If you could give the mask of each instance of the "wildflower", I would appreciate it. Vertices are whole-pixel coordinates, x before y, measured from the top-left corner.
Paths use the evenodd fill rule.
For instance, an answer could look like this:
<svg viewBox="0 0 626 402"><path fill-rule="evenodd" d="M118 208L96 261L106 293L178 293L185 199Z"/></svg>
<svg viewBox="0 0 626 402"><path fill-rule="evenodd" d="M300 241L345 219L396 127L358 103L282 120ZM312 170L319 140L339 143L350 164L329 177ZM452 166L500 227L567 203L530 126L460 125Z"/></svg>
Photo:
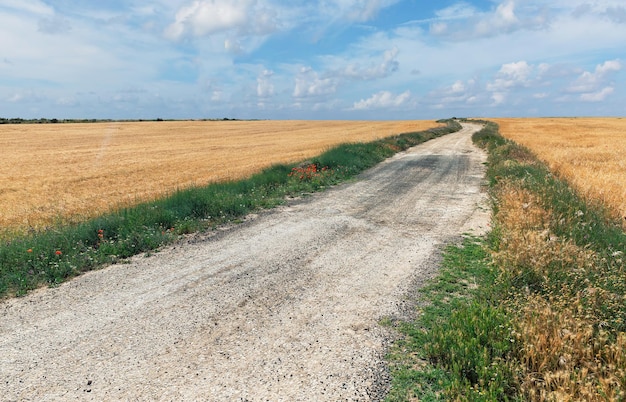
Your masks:
<svg viewBox="0 0 626 402"><path fill-rule="evenodd" d="M54 253L58 256L62 255L62 252L59 250L58 250Z"/></svg>

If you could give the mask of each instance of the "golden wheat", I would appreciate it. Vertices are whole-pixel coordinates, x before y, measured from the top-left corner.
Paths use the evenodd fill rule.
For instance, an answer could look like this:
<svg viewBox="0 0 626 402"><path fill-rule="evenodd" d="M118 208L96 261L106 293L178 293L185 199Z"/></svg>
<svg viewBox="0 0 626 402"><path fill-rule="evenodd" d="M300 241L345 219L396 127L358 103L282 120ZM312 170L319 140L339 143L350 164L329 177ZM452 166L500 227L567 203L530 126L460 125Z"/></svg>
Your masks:
<svg viewBox="0 0 626 402"><path fill-rule="evenodd" d="M512 293L509 308L515 315L516 340L520 346L517 357L521 365L519 372L521 388L525 399L535 401L590 401L623 400L626 380L626 334L620 332L614 340L602 328L602 320L590 312L584 305L605 306L623 302L623 298L600 288L590 286L572 293L565 284L557 282L551 285L547 278L558 270L572 278L570 282L585 283L587 275L597 269L598 257L592 250L576 245L573 241L560 238L550 231L550 221L556 220L552 212L544 208L539 196L512 183L501 182L497 190L498 207L495 218L500 226L500 250L493 255L495 262L514 280L522 278L532 278L544 288L544 294L533 293L527 288L518 293ZM618 281L622 279L617 277L611 280Z"/></svg>
<svg viewBox="0 0 626 402"><path fill-rule="evenodd" d="M527 370L522 380L522 389L528 400L541 401L564 401L568 400L585 401L612 401L623 400L624 367L626 362L626 334L620 333L613 341L604 330L594 331L594 323L577 313L576 309L581 303L580 299L570 300L554 299L547 301L540 297L532 296L525 306L520 309L521 316L520 331L517 338L524 346L521 352L521 360Z"/></svg>
<svg viewBox="0 0 626 402"><path fill-rule="evenodd" d="M86 124L0 125L0 141L3 145L3 157L0 161L0 232L19 231L29 228L40 228L60 219L64 221L92 217L116 208L155 198L182 188L219 181L238 179L277 163L291 163L310 158L339 143L367 141L405 132L419 131L437 126L433 121L358 122L352 121L180 121L176 122L119 122Z"/></svg>
<svg viewBox="0 0 626 402"><path fill-rule="evenodd" d="M556 173L565 179L587 199L599 201L611 209L619 217L626 218L626 149L626 119L616 118L540 118L534 119L525 118L521 119L491 119L500 125L500 131L502 135L530 149Z"/></svg>

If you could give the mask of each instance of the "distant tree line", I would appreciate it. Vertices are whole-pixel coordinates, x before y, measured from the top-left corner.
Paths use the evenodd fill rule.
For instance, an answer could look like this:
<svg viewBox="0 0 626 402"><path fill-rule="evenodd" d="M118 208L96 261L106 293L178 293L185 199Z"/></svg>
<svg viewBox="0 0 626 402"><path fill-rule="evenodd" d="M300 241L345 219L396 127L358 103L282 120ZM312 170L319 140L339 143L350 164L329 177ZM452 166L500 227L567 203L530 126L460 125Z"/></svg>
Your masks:
<svg viewBox="0 0 626 402"><path fill-rule="evenodd" d="M178 121L175 119L164 119L160 118L152 119L134 119L124 120L102 119L58 119L54 118L50 119L44 118L34 119L12 118L0 118L0 124L45 124L68 123L86 123L119 122L148 122L152 121L156 122L169 121ZM197 119L201 121L237 121L241 119L227 118L226 117L222 119L214 118L216 119ZM191 121L195 119L187 119Z"/></svg>
<svg viewBox="0 0 626 402"><path fill-rule="evenodd" d="M86 123L105 122L109 122L114 121L109 119L58 119L54 118L50 119L45 118L35 119L11 118L0 118L0 124L45 124L68 123Z"/></svg>

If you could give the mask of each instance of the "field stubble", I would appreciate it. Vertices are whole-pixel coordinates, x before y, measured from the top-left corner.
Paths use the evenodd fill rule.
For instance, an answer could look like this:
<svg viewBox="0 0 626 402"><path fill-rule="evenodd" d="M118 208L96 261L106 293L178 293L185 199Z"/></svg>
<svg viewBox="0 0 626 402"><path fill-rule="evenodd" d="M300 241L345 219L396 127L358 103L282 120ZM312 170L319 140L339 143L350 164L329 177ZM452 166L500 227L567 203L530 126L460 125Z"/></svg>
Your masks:
<svg viewBox="0 0 626 402"><path fill-rule="evenodd" d="M298 162L317 155L329 148L340 143L369 141L399 133L419 131L436 126L433 121L396 121L390 122L354 121L179 121L175 122L114 122L86 124L4 125L0 127L0 143L4 144L3 157L0 162L0 235L14 234L29 229L41 229L54 223L76 221L97 216L112 210L156 198L184 188L215 182L240 179L273 164Z"/></svg>
<svg viewBox="0 0 626 402"><path fill-rule="evenodd" d="M626 228L626 158L626 119L616 118L513 118L509 119L489 119L499 124L502 135L531 150L555 172L570 183L588 200L595 200L607 206L615 216L619 216Z"/></svg>

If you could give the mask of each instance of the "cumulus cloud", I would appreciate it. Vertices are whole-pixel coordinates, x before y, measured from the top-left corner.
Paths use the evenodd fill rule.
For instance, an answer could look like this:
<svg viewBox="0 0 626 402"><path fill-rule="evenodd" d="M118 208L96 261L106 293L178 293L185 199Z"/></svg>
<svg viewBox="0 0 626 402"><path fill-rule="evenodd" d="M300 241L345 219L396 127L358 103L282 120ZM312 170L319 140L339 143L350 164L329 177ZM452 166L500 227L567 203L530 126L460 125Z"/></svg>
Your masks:
<svg viewBox="0 0 626 402"><path fill-rule="evenodd" d="M515 4L514 0L510 0L498 5L494 13L483 18L477 23L474 29L477 36L488 36L498 32L507 32L515 29L520 25L520 21L515 12Z"/></svg>
<svg viewBox="0 0 626 402"><path fill-rule="evenodd" d="M587 93L580 95L580 100L587 102L599 102L603 101L610 95L614 92L614 87L605 87L598 91L590 93Z"/></svg>
<svg viewBox="0 0 626 402"><path fill-rule="evenodd" d="M186 34L201 36L217 32L230 30L244 25L247 20L246 4L241 2L200 1L196 1L191 4L180 9L176 15L175 22L168 27L165 35L171 39L178 39Z"/></svg>
<svg viewBox="0 0 626 402"><path fill-rule="evenodd" d="M504 103L506 99L506 94L501 92L494 92L491 97L491 98L493 102L492 106L497 106Z"/></svg>
<svg viewBox="0 0 626 402"><path fill-rule="evenodd" d="M613 72L619 72L622 68L622 63L618 60L611 60L603 63L604 64L597 65L595 71L593 72L586 71L581 74L574 83L567 88L567 92L574 93L594 93L606 85L607 80Z"/></svg>
<svg viewBox="0 0 626 402"><path fill-rule="evenodd" d="M354 103L352 110L364 110L379 109L396 108L407 104L411 99L411 92L408 90L400 94L396 95L389 91L381 91L373 95L367 99L363 99Z"/></svg>
<svg viewBox="0 0 626 402"><path fill-rule="evenodd" d="M438 91L431 92L431 97L436 97L440 99L440 103L446 105L456 103L471 103L477 99L478 89L477 91L478 84L475 79L470 79L466 81L458 80L453 83L453 84Z"/></svg>
<svg viewBox="0 0 626 402"><path fill-rule="evenodd" d="M338 84L337 79L331 78L323 78L315 71L309 67L302 67L296 77L296 81L293 96L296 98L302 98L314 96L328 95L336 92Z"/></svg>
<svg viewBox="0 0 626 402"><path fill-rule="evenodd" d="M264 35L274 32L277 28L277 24L275 20L275 14L271 9L259 6L255 0L197 0L192 3L179 9L175 17L175 21L165 29L165 36L172 40L177 40L186 36L201 37L224 32L235 31L243 35L249 34Z"/></svg>
<svg viewBox="0 0 626 402"><path fill-rule="evenodd" d="M519 62L504 64L497 74L495 80L487 84L487 90L495 92L499 92L522 86L527 86L529 83L529 78L533 69L526 61L519 61Z"/></svg>
<svg viewBox="0 0 626 402"><path fill-rule="evenodd" d="M474 79L466 81L458 80L448 86L431 92L429 98L435 100L440 107L465 106L479 102L484 106L497 107L513 103L517 105L527 104L530 110L536 110L536 104L540 102L544 103L552 101L567 102L601 102L606 100L617 91L618 86L613 80L613 76L624 69L623 63L618 60L611 60L600 63L592 71L581 71L578 67L568 64L561 64L553 65L545 63L531 64L523 60L515 62L503 64L485 84L481 85L478 80ZM560 92L560 96L554 97Z"/></svg>
<svg viewBox="0 0 626 402"><path fill-rule="evenodd" d="M320 71L316 71L310 67L300 67L295 77L295 86L292 95L296 98L317 97L330 95L338 92L340 88L348 86L352 83L366 81L370 81L387 78L399 69L399 63L397 59L399 52L397 48L393 48L383 52L382 55L378 61L368 60L370 57L364 57L364 60L356 61L348 61L348 59L343 57L325 57L326 67ZM360 58L357 56L352 56L350 60Z"/></svg>

